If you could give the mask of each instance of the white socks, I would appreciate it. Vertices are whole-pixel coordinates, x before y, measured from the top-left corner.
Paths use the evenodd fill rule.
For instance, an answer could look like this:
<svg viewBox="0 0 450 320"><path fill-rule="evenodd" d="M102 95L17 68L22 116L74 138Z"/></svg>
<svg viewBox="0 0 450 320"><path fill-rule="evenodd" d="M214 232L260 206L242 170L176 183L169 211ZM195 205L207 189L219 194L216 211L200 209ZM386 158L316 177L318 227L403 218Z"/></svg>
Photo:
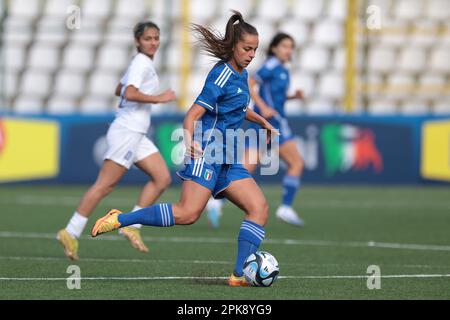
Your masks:
<svg viewBox="0 0 450 320"><path fill-rule="evenodd" d="M221 210L223 203L223 201L219 199L215 199L211 197L208 202L206 207L208 211L209 210L214 209Z"/></svg>
<svg viewBox="0 0 450 320"><path fill-rule="evenodd" d="M67 232L71 235L76 238L80 237L85 227L88 220L89 219L85 217L79 214L79 213L75 211L73 215L66 228Z"/></svg>
<svg viewBox="0 0 450 320"><path fill-rule="evenodd" d="M133 225L128 226L131 227L138 229L141 229L142 225L140 224L135 224ZM135 205L132 210L132 212L142 209L143 208L137 205Z"/></svg>
<svg viewBox="0 0 450 320"><path fill-rule="evenodd" d="M72 236L76 238L80 237L87 223L88 219L88 218L81 215L77 212L75 211L67 226L66 227L67 232ZM139 229L143 226L140 224L135 224L130 226ZM142 208L136 205L133 209L133 212Z"/></svg>

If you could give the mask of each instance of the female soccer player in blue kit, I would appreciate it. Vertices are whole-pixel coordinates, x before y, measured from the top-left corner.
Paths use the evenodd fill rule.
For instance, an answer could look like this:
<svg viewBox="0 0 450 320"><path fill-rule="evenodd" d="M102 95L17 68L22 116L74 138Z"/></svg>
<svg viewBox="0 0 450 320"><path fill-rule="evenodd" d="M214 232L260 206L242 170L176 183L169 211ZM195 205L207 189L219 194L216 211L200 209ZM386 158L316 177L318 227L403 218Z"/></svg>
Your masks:
<svg viewBox="0 0 450 320"><path fill-rule="evenodd" d="M270 122L280 132L279 147L279 153L280 157L287 165L287 172L282 181L283 190L282 203L276 211L276 216L287 223L297 226L303 226L304 222L293 209L292 205L299 187L304 166L303 160L298 150L292 133L286 118L284 108L285 102L289 99L302 99L303 95L300 90L296 90L295 94L291 96L287 94L290 80L289 71L285 65L291 61L295 43L293 38L289 35L284 33L278 33L272 40L269 46L267 59L261 68L250 79L250 87L251 95L255 103L254 110ZM259 154L257 150L257 146L250 145L246 151L245 159L251 159L252 155L259 160ZM251 164L246 160L244 165L251 173L255 170L257 164ZM256 84L259 84L259 91L256 91Z"/></svg>
<svg viewBox="0 0 450 320"><path fill-rule="evenodd" d="M149 226L168 227L175 225L190 225L198 220L211 195L218 198L224 197L243 210L245 214L238 237L238 248L235 268L228 281L229 286L246 286L247 284L243 275L243 264L250 254L256 252L265 235L264 227L268 218L269 207L264 195L249 173L237 160L233 163L222 163L223 159L215 160L208 157L208 148L226 147L226 141L211 141L211 135L203 134L201 144L196 145L193 139L195 126L201 124L203 133L212 128L224 134L227 129L237 130L245 119L257 123L263 128L267 130L268 138L273 134L279 134L269 122L249 108L250 95L248 85L248 76L246 68L255 56L258 45L258 34L256 28L245 22L240 12L234 11L227 24L225 36L221 38L212 30L199 25L193 25L193 30L200 39L206 52L220 59L208 74L202 91L186 115L184 121L185 141L190 162L178 174L184 180L179 203L154 205L131 213L124 214L114 209L97 221L90 234L94 237L100 234L138 223Z"/></svg>
<svg viewBox="0 0 450 320"><path fill-rule="evenodd" d="M296 90L295 94L291 96L287 94L290 80L289 71L285 66L291 59L294 47L294 40L290 35L283 33L278 33L273 38L269 46L267 59L254 75L250 77L250 88L251 96L255 103L254 111L264 117L280 132L279 151L280 158L287 164L287 172L282 181L283 191L281 204L275 213L278 218L294 226L302 227L304 223L292 207L296 194L299 188L304 165L303 160L298 150L285 115L284 106L287 99L302 99L303 95L300 90ZM250 173L254 172L260 160L261 155L257 143L247 145L244 160L244 165ZM223 201L211 199L208 204L208 218L212 226L218 226ZM258 129L253 124L251 128Z"/></svg>

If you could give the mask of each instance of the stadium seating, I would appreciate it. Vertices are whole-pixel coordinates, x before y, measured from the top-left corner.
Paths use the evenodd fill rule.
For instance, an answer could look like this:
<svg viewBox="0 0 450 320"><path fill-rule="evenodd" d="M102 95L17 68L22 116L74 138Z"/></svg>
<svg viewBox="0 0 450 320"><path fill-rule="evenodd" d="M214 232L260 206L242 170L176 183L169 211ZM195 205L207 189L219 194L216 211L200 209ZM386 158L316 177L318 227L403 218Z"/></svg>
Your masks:
<svg viewBox="0 0 450 320"><path fill-rule="evenodd" d="M27 69L23 76L21 88L21 94L40 97L43 98L47 95L51 88L51 79L50 75L31 69Z"/></svg>
<svg viewBox="0 0 450 320"><path fill-rule="evenodd" d="M71 44L64 49L63 56L63 61L62 66L66 68L71 69L75 71L87 71L91 69L94 65L94 53L92 49L88 47L79 46Z"/></svg>
<svg viewBox="0 0 450 320"><path fill-rule="evenodd" d="M37 28L35 36L35 41L46 46L49 45L61 47L67 40L67 29L65 26L65 19L60 16L45 16L37 22Z"/></svg>
<svg viewBox="0 0 450 320"><path fill-rule="evenodd" d="M20 44L11 44L5 48L5 60L9 69L7 70L13 72L21 70L25 65L26 51L24 46Z"/></svg>
<svg viewBox="0 0 450 320"><path fill-rule="evenodd" d="M109 0L98 0L94 1L84 0L81 5L82 9L83 18L105 19L106 18L111 14L111 8L113 3Z"/></svg>
<svg viewBox="0 0 450 320"><path fill-rule="evenodd" d="M48 73L55 71L58 66L59 52L58 48L38 43L32 47L29 52L28 67L33 69L42 71Z"/></svg>
<svg viewBox="0 0 450 320"><path fill-rule="evenodd" d="M217 6L215 5L214 1L192 0L190 2L190 4L189 11L192 18L192 21L196 23L203 24L207 23L212 19L213 19L216 13Z"/></svg>
<svg viewBox="0 0 450 320"><path fill-rule="evenodd" d="M170 5L164 0L8 0L3 34L5 70L2 91L6 100L2 109L24 112L47 111L51 113L92 112L112 112L116 108L114 88L135 52L133 37L133 27L139 20L152 19L161 27L161 48L155 60L160 76L161 90L171 87L178 91L180 87L181 49L182 35L186 27L181 23L181 0L173 0ZM375 32L359 28L356 72L359 84L367 90L358 91L358 109L374 114L415 114L448 112L449 91L447 85L450 74L450 7L447 0L367 0L364 4L378 6L382 15L382 29ZM268 44L276 31L283 31L292 35L297 43L291 67L292 87L301 87L305 93L305 101L290 101L287 110L291 114L337 112L342 109L345 94L344 75L346 68L345 25L347 17L347 0L228 0L190 0L189 5L190 21L213 26L223 33L231 9L239 9L260 33L260 46L256 58L249 68L251 74L265 61ZM191 54L188 99L192 100L203 83L206 74L215 61L199 51L191 34ZM72 30L65 26L73 4L81 8L81 28ZM360 26L365 27L364 10L360 10ZM166 108L155 107L156 112L165 112Z"/></svg>
<svg viewBox="0 0 450 320"><path fill-rule="evenodd" d="M65 97L73 99L80 96L84 93L84 78L83 74L74 72L69 70L64 69L59 71L56 77L55 82L55 95L60 97Z"/></svg>
<svg viewBox="0 0 450 320"><path fill-rule="evenodd" d="M299 0L294 2L293 10L294 14L299 20L309 22L318 21L320 17L323 10L324 2L323 0L312 1L306 0Z"/></svg>
<svg viewBox="0 0 450 320"><path fill-rule="evenodd" d="M44 16L53 17L53 18L57 17L59 18L66 17L68 8L75 3L74 2L73 0L47 0L43 11Z"/></svg>
<svg viewBox="0 0 450 320"><path fill-rule="evenodd" d="M258 7L257 12L257 16L261 19L266 21L276 22L274 21L282 20L286 16L288 8L288 4L286 0L280 0L276 1L268 0L261 0Z"/></svg>
<svg viewBox="0 0 450 320"><path fill-rule="evenodd" d="M114 13L116 17L119 17L123 19L139 19L144 17L146 10L145 1L143 0L118 0L118 3L115 9Z"/></svg>
<svg viewBox="0 0 450 320"><path fill-rule="evenodd" d="M81 100L80 107L80 112L84 114L89 114L106 113L110 111L112 107L110 103L110 99L107 98L102 96L88 95Z"/></svg>
<svg viewBox="0 0 450 320"><path fill-rule="evenodd" d="M16 112L19 114L40 114L44 112L43 102L44 102L42 98L37 96L27 96L21 95L15 100L14 107L14 112Z"/></svg>
<svg viewBox="0 0 450 320"><path fill-rule="evenodd" d="M120 72L126 69L130 59L128 52L128 48L119 46L106 44L99 49L98 55L96 63L96 67L100 69L106 69L111 71Z"/></svg>
<svg viewBox="0 0 450 320"><path fill-rule="evenodd" d="M15 0L10 2L10 11L12 16L16 16L21 18L22 19L30 19L30 20L35 18L39 15L40 5L41 0Z"/></svg>
<svg viewBox="0 0 450 320"><path fill-rule="evenodd" d="M59 115L68 114L72 114L76 112L76 100L65 95L61 96L55 95L53 95L51 99L48 100L47 105L47 112L50 114L55 114Z"/></svg>

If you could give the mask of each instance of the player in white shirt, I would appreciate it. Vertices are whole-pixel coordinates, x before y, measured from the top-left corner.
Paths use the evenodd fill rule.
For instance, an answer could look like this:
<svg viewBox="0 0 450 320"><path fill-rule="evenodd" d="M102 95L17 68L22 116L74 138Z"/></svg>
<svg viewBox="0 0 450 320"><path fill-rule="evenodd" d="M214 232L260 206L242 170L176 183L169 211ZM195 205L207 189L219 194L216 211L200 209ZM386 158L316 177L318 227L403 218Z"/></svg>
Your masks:
<svg viewBox="0 0 450 320"><path fill-rule="evenodd" d="M142 22L135 25L134 32L135 42L138 52L134 57L116 89L116 95L121 97L119 108L107 134L108 149L105 155L103 164L96 181L84 195L66 228L59 231L57 237L64 247L65 255L72 260L78 260L78 239L83 231L89 217L102 199L111 192L123 176L133 164L150 176L152 180L144 186L133 211L151 205L171 183L171 178L167 166L157 148L146 136L150 123L151 110L152 104L170 102L176 99L175 93L169 89L159 94L159 83L153 60L154 56L160 45L160 28L152 22ZM119 231L131 242L132 246L142 252L148 252L148 248L144 244L140 235L140 225L133 225Z"/></svg>

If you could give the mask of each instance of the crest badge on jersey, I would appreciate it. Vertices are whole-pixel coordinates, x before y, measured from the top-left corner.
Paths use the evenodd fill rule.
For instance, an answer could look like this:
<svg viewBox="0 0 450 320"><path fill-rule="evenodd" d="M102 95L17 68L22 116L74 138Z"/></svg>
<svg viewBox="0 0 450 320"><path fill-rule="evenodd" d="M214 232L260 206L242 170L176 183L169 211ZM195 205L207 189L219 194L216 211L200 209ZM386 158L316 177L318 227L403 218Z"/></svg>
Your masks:
<svg viewBox="0 0 450 320"><path fill-rule="evenodd" d="M204 178L206 181L210 181L213 175L213 174L212 170L206 169L204 174Z"/></svg>

